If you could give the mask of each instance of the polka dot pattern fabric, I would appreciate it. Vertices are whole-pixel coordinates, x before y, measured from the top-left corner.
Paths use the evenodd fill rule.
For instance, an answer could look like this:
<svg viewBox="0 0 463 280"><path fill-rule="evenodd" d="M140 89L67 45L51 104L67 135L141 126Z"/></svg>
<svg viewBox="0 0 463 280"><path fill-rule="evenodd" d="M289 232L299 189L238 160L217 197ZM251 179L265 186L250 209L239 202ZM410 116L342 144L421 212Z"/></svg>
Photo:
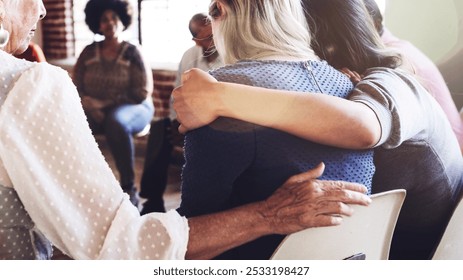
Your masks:
<svg viewBox="0 0 463 280"><path fill-rule="evenodd" d="M185 163L182 175L182 199L179 211L188 217L219 211L247 203L262 200L269 196L291 176L313 168L321 162L325 162L325 171L321 179L332 180L341 180L362 183L370 189L374 168L372 150L355 151L321 145L271 128L260 126L230 118L219 118L211 124L189 132L185 137ZM319 92L344 98L349 94L353 86L348 78L323 62L308 61L302 62L267 61L243 61L212 71L212 75L220 81L277 89L307 92ZM264 237L229 251L217 258L221 259L268 259L283 237L274 235ZM291 110L291 101L288 106L279 112L268 111L267 114L284 114L286 110Z"/></svg>
<svg viewBox="0 0 463 280"><path fill-rule="evenodd" d="M217 211L244 203L265 199L290 176L313 168L322 161L326 166L322 179L335 180L342 180L362 183L370 189L374 168L372 150L358 151L343 149L317 144L280 131L229 118L220 118L211 124L186 134L185 147L186 162L183 172L181 213L187 215L197 215ZM249 60L226 66L210 72L217 80L260 87L305 92L317 92L344 98L352 91L353 85L347 77L324 62L312 61L291 62L285 61L259 61ZM284 114L284 112L268 112L268 114ZM289 103L287 110L291 110Z"/></svg>
<svg viewBox="0 0 463 280"><path fill-rule="evenodd" d="M127 195L122 192L117 181L92 136L84 115L77 92L67 73L60 69L41 62L32 66L20 75L9 90L0 111L0 184L15 190L26 211L37 228L58 248L64 253L75 259L184 259L188 237L188 225L186 219L174 211L162 214L151 214L140 216L138 210L131 204ZM0 56L2 67L4 57Z"/></svg>
<svg viewBox="0 0 463 280"><path fill-rule="evenodd" d="M0 260L11 259L16 260L49 259L52 251L51 244L39 232L35 231L34 224L25 210L18 197L14 189L0 186L0 256Z"/></svg>

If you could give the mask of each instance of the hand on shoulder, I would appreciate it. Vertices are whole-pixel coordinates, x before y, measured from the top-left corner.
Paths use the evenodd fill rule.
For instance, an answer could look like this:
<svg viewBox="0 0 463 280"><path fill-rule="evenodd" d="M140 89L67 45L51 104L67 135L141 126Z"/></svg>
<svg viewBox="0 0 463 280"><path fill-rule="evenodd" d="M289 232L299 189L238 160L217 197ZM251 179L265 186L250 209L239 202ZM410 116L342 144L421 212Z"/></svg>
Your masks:
<svg viewBox="0 0 463 280"><path fill-rule="evenodd" d="M350 204L355 204L367 206L371 203L371 199L366 195L367 189L362 185L348 182L319 180L317 178L323 174L324 168L324 164L322 163L315 168L306 172L291 177L270 197L266 200L261 208L261 213L268 221L273 229L272 232L280 234L288 234L312 227L331 226L340 224L342 221L342 216L349 216L353 214Z"/></svg>

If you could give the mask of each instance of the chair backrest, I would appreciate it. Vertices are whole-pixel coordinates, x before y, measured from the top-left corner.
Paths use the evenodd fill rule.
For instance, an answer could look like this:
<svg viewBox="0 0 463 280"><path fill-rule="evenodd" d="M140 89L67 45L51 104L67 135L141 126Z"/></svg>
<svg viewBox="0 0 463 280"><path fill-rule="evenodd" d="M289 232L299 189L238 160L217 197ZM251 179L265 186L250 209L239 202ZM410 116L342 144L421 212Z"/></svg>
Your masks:
<svg viewBox="0 0 463 280"><path fill-rule="evenodd" d="M432 260L463 260L463 200L460 200L451 217L445 231L437 248L433 256Z"/></svg>
<svg viewBox="0 0 463 280"><path fill-rule="evenodd" d="M390 246L393 233L399 213L406 195L406 191L402 189L398 189L372 195L372 202L368 207L362 206L354 205L354 214L350 217L345 217L341 225L329 227L310 228L287 236L272 255L271 259L280 260L339 260L353 258L358 255L363 256L368 260L383 260L388 259Z"/></svg>

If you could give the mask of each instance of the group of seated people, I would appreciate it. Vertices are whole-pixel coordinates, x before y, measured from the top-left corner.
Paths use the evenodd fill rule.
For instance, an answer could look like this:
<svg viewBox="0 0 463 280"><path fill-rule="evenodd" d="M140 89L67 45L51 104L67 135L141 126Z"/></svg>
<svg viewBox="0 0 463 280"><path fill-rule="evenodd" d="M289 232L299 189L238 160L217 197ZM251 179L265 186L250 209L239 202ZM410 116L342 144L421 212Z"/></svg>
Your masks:
<svg viewBox="0 0 463 280"><path fill-rule="evenodd" d="M272 184L278 185L282 179L275 178L283 165L287 169L305 150L285 140L283 155L272 155L261 162L279 162L272 173L267 165L260 176L255 162L260 158L251 151L260 150L237 136L245 137L245 132L255 135L257 127L250 126L243 131L234 123L225 125L220 117L228 117L271 128L324 145L357 150L374 149L375 172L371 179L373 193L401 187L406 188L408 193L396 230L391 252L391 259L421 259L430 258L456 202L459 201L461 184L461 145L463 141L463 123L442 76L431 60L409 42L396 38L383 25L382 15L375 1L364 0L366 15L354 10L362 5L357 1L336 2L304 1L310 26L317 26L311 45L317 55L345 73L356 85L348 97L349 102L324 96L315 97L280 91L264 91L235 85L242 84L282 90L286 85L262 84L252 75L241 72L223 74L227 67L210 72L215 79L195 69L184 75L184 85L174 91L175 107L182 132L192 131L185 136L185 164L182 174L182 203L179 212L187 216L216 211L267 196ZM167 180L154 180L142 185L142 195L148 198L142 213L164 210L162 196ZM234 255L225 255L225 258L252 258L254 252L263 253L258 258L268 258L276 246L263 245L256 250L250 249ZM157 179L167 173L159 165L170 154L160 152L156 166L149 169ZM233 53L238 56L225 63L232 64L248 59L250 51L240 58L232 45L218 53ZM277 69L265 69L259 64L259 72L252 70L261 79L270 80L265 75L280 76ZM368 165L356 163L348 173L350 177L360 170L362 175L368 176ZM323 148L319 145L309 158L322 161L332 168L327 155L316 157ZM413 73L416 77L404 76L389 69L400 68ZM338 19L344 12L357 21L347 23ZM238 37L224 38L231 41L248 40L245 33ZM262 152L266 157L277 149L265 142L269 149ZM212 131L205 132L201 142L194 137L207 128ZM326 92L326 87L317 90L299 89L299 91ZM360 178L335 178L365 183ZM250 27L237 24L233 27L245 30ZM291 163L281 164L281 158L289 158ZM362 23L361 18L371 22L370 27ZM272 139L281 145L281 140L272 134ZM298 156L290 156L292 147ZM205 70L218 68L196 67ZM179 76L186 69L180 67ZM363 73L362 78L353 71ZM357 38L350 34L360 34ZM450 121L450 129L445 123ZM455 135L458 143L454 144Z"/></svg>
<svg viewBox="0 0 463 280"><path fill-rule="evenodd" d="M189 26L197 47L186 53L179 69L178 86L171 95L179 126L174 128L185 134L180 207L165 213L162 197L166 182L166 170L172 147L166 144L164 158L145 165L140 194L147 198L141 214L137 208L139 201L135 180L133 136L150 124L155 110L151 97L153 86L152 75L139 47L121 39L121 32L131 24L132 8L126 0L90 0L85 8L87 24L92 31L104 36L104 40L87 46L76 63L72 82L62 70L44 63L36 64L12 58L27 48L24 38L9 37L8 29L15 24L30 30L45 14L43 3L39 0L33 8L11 10L30 19L22 25L0 10L0 32L8 32L0 54L5 87L0 88L0 200L4 195L23 220L13 226L0 224L0 239L13 237L26 241L10 243L0 250L0 258L51 258L51 243L73 259L269 259L285 235L310 227L338 225L345 215L352 215L350 204L369 205L369 194L400 188L407 189L407 196L398 220L391 247L390 259L430 259L452 213L461 196L463 173L462 143L463 125L455 106L443 109L436 101L452 98L436 67L432 64L433 79L421 76L420 68L429 60L422 55L417 63L409 53L419 51L395 38L383 27L381 14L374 0L211 0L208 16L194 15ZM96 133L104 133L116 162L120 180L114 177L92 135ZM145 176L161 172L157 183ZM187 64L188 57L205 65ZM33 121L39 115L43 123ZM0 215L10 215L1 208Z"/></svg>

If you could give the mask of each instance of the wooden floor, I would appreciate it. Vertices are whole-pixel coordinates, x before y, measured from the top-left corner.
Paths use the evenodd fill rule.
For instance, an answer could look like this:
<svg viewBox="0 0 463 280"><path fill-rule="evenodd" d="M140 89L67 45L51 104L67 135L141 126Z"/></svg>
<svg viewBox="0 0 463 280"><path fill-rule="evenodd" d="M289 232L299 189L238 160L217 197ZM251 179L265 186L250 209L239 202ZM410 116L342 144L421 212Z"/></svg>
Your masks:
<svg viewBox="0 0 463 280"><path fill-rule="evenodd" d="M180 200L180 178L181 166L171 165L169 169L168 183L166 191L164 195L165 206L166 210L175 209L179 206ZM147 136L143 137L137 138L135 140L136 153L135 160L135 180L138 189L143 169L144 160ZM95 137L104 156L117 178L119 176L113 159L105 140L103 136L99 135ZM68 260L71 259L56 248L54 248L53 260ZM141 203L145 202L142 198Z"/></svg>

